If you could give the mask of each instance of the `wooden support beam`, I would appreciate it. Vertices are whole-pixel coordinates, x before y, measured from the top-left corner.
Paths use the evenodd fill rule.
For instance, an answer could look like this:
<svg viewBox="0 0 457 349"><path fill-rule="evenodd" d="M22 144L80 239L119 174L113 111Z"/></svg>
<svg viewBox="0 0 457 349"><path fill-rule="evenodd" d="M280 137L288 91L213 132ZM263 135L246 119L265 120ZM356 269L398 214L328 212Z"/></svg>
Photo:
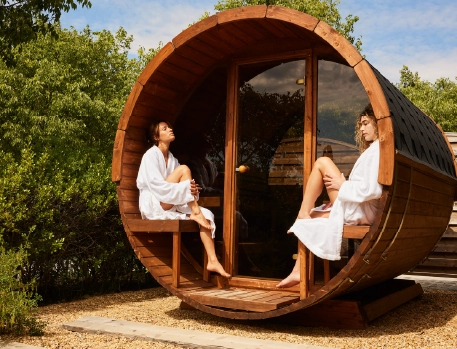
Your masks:
<svg viewBox="0 0 457 349"><path fill-rule="evenodd" d="M210 272L207 268L208 262L208 257L207 253L205 249L203 249L203 256L204 254L203 263L203 280L209 282L210 278Z"/></svg>
<svg viewBox="0 0 457 349"><path fill-rule="evenodd" d="M309 251L303 243L300 240L298 243L298 255L300 266L300 300L307 298L309 293L309 283L308 279L309 271L308 265L309 255Z"/></svg>
<svg viewBox="0 0 457 349"><path fill-rule="evenodd" d="M172 275L173 279L172 284L175 288L179 288L180 270L180 265L181 243L181 233L179 232L173 232L173 245L172 266Z"/></svg>

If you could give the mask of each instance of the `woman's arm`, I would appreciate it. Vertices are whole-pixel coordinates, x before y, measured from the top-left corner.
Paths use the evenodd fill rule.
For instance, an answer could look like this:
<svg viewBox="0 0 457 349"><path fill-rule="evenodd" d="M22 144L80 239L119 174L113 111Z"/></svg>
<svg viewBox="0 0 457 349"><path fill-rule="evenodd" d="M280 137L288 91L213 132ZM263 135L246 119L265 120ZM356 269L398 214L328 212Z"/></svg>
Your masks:
<svg viewBox="0 0 457 349"><path fill-rule="evenodd" d="M358 202L359 203L370 200L379 198L382 193L382 186L378 183L379 161L379 143L374 144L363 153L358 164L354 169L349 180L343 183L340 188L338 194L338 199L342 201Z"/></svg>

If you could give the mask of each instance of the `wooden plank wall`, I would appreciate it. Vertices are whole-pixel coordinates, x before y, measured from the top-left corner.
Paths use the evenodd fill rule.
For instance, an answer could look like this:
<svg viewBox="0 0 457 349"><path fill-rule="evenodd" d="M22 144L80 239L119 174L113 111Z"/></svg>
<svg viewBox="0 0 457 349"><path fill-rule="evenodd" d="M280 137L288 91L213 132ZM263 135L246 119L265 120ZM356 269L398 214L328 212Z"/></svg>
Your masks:
<svg viewBox="0 0 457 349"><path fill-rule="evenodd" d="M449 223L449 227L428 257L414 268L409 274L446 277L452 277L457 278L457 200L454 204L453 212ZM457 158L457 133L451 132L445 132L446 135L453 149L455 155Z"/></svg>

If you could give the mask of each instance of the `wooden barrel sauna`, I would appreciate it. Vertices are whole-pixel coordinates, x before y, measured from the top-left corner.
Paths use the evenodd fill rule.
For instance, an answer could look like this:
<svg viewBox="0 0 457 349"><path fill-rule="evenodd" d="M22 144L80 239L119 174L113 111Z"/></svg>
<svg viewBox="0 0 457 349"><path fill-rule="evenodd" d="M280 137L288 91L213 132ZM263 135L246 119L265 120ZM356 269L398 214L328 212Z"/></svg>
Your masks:
<svg viewBox="0 0 457 349"><path fill-rule="evenodd" d="M326 23L301 12L274 6L248 6L218 13L189 27L164 46L145 68L134 85L120 118L113 153L112 179L117 185L120 211L127 236L138 258L160 284L191 307L223 317L241 319L261 319L281 316L382 283L410 270L426 257L446 230L452 212L457 183L456 166L450 145L439 126L415 106L388 81L344 38ZM330 156L348 172L357 157L353 136L355 118L367 103L371 103L378 122L381 153L378 182L384 186L378 214L373 225L368 227L346 227L344 234L349 246L339 262L320 261L300 249L299 258L306 258L309 268L299 286L283 290L275 290L275 284L289 273L294 262L291 257L297 250L297 239L285 233L295 218L307 178L317 157ZM164 119L172 123L177 138L170 149L180 162L191 165L193 153L202 151L198 137L208 136L212 146L204 152L217 169L218 176L200 199L200 204L213 210L216 217L216 247L224 268L234 276L228 281L204 271L204 258L196 224L190 221L144 221L139 215L136 177L142 156L149 147L146 131L152 119ZM240 171L242 165L249 167L251 171ZM326 199L324 192L319 202Z"/></svg>

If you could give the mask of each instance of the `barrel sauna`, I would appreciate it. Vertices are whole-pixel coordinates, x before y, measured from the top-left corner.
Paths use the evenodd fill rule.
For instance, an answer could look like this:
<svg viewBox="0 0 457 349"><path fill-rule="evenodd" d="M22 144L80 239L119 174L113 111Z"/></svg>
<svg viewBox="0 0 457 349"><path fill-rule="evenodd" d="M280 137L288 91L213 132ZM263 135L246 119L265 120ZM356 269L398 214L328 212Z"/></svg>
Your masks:
<svg viewBox="0 0 457 349"><path fill-rule="evenodd" d="M343 37L326 23L306 14L285 8L272 6L248 6L218 13L189 27L164 46L145 68L132 88L119 122L113 153L112 179L117 185L120 212L127 236L137 256L159 283L189 306L222 317L240 319L265 319L299 312L386 282L410 270L426 257L446 230L452 211L457 185L456 166L450 146L441 129L388 81ZM294 263L292 255L297 253L297 239L285 233L296 217L307 178L317 156L331 156L347 177L358 155L353 138L356 117L369 102L377 118L381 153L378 181L384 187L377 216L373 226L344 228L348 249L338 262L321 261L311 255L301 246L297 256L308 264L299 286L282 290L275 289L276 282L288 275ZM139 215L136 177L142 156L149 147L146 131L153 119L164 119L172 123L176 137L170 149L180 162L190 165L198 152L217 169L218 174L200 198L200 204L215 212L217 226L215 244L223 266L233 277L229 281L207 273L197 225L191 221L145 221ZM327 195L323 193L317 204L325 202ZM205 137L211 141L204 146L200 139Z"/></svg>

